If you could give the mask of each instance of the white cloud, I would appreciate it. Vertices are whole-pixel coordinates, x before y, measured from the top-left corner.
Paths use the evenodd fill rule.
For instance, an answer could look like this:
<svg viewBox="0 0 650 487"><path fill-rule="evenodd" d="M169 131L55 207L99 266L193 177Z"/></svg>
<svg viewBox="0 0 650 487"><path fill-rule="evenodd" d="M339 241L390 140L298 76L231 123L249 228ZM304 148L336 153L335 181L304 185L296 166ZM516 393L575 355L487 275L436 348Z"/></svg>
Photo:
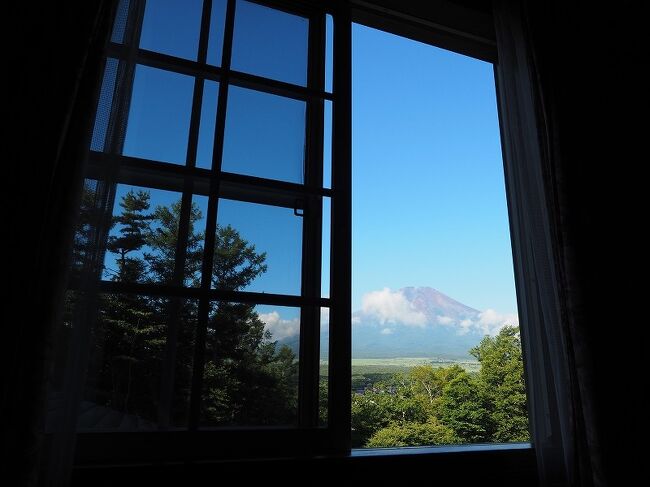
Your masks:
<svg viewBox="0 0 650 487"><path fill-rule="evenodd" d="M437 322L442 325L450 325L452 324L454 320L451 317L447 316L438 316L437 318Z"/></svg>
<svg viewBox="0 0 650 487"><path fill-rule="evenodd" d="M459 324L459 328L458 333L459 335L463 335L467 334L470 330L474 322L470 319L464 319L466 320L462 320Z"/></svg>
<svg viewBox="0 0 650 487"><path fill-rule="evenodd" d="M512 313L508 314L503 314L499 313L493 309L488 309L480 313L477 324L484 333L494 336L506 325L513 325L518 326L519 323L517 314Z"/></svg>
<svg viewBox="0 0 650 487"><path fill-rule="evenodd" d="M300 325L299 318L294 318L289 320L285 319L282 319L277 311L273 311L269 313L260 313L259 316L260 320L265 323L265 330L270 331L274 340L282 339L297 335L300 329Z"/></svg>
<svg viewBox="0 0 650 487"><path fill-rule="evenodd" d="M380 334L385 335L389 335L393 334L393 330L390 328L383 328L380 333Z"/></svg>
<svg viewBox="0 0 650 487"><path fill-rule="evenodd" d="M487 309L481 312L480 312L476 320L472 320L468 319L462 320L459 324L458 334L461 335L467 334L471 329L478 331L483 334L494 336L498 334L501 329L506 325L512 325L519 326L518 317L516 313L500 313L493 309Z"/></svg>
<svg viewBox="0 0 650 487"><path fill-rule="evenodd" d="M320 315L321 327L323 328L328 326L329 324L329 308L320 308Z"/></svg>
<svg viewBox="0 0 650 487"><path fill-rule="evenodd" d="M377 291L373 291L364 295L362 299L362 310L364 314L371 316L378 320L380 324L393 323L399 323L410 326L424 327L426 323L426 315L420 311L416 310L413 306L399 290L394 292L387 288Z"/></svg>

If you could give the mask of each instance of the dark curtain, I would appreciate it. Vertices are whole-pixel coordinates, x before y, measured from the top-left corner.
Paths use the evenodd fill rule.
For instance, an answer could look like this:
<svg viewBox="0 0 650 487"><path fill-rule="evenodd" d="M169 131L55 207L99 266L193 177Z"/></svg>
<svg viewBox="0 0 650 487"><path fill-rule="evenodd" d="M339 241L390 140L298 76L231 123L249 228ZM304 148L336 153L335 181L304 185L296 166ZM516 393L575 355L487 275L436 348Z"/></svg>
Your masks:
<svg viewBox="0 0 650 487"><path fill-rule="evenodd" d="M640 2L531 2L525 10L540 103L538 112L545 155L549 163L547 174L553 202L560 270L564 285L565 314L569 332L574 379L577 430L576 457L579 485L634 485L636 474L641 475L641 450L638 446L644 435L645 409L637 398L643 370L640 321L634 309L631 280L645 251L635 236L636 218L642 218L636 198L635 167L643 150L638 122L640 97L647 88L642 88L642 34Z"/></svg>
<svg viewBox="0 0 650 487"><path fill-rule="evenodd" d="M639 396L642 379L641 323L635 310L631 281L646 251L637 234L638 222L648 220L638 210L644 206L638 199L639 156L645 153L638 123L641 94L645 91L641 81L641 15L638 2L503 2L494 2L500 65L502 124L521 137L503 151L512 174L521 170L516 164L529 164L531 153L538 158L545 213L531 225L534 234L544 220L548 231L535 234L550 239L552 258L543 266L539 240L531 239L526 250L540 273L526 276L528 291L534 290L547 300L549 288L559 306L553 310L531 310L540 313L542 318L531 317L526 333L539 339L528 343L529 384L532 388L531 405L531 425L543 485L603 486L608 485L635 485L641 472L641 443L644 439L645 415ZM528 131L523 122L503 111L504 106L529 98L536 125L535 131ZM546 276L554 285L546 286Z"/></svg>
<svg viewBox="0 0 650 487"><path fill-rule="evenodd" d="M52 356L52 330L60 314L73 230L82 182L82 163L94 107L95 92L101 73L101 55L108 30L114 2L97 0L93 2L24 2L10 11L5 23L15 33L8 47L10 58L3 71L11 83L4 96L10 107L8 147L10 156L3 162L5 173L6 218L4 224L10 249L6 256L8 295L5 335L8 351L5 360L2 400L2 459L4 480L13 476L12 485L35 485L44 481L39 475L39 465L43 460L45 401L49 362Z"/></svg>

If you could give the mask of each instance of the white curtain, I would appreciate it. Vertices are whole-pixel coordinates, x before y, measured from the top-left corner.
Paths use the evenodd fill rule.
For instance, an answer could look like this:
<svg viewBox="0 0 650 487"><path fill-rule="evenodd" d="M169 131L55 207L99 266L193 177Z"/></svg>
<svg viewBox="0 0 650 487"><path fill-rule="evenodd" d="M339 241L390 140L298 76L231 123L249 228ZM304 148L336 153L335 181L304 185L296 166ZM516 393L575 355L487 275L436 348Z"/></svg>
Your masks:
<svg viewBox="0 0 650 487"><path fill-rule="evenodd" d="M493 3L499 62L495 65L511 226L515 257L515 277L517 281L523 350L525 359L532 441L536 453L541 486L591 485L591 480L580 475L576 446L579 441L579 401L572 373L572 358L570 336L562 306L562 289L554 236L552 205L545 179L547 164L543 133L539 128L540 103L533 62L520 3L503 0L498 0Z"/></svg>

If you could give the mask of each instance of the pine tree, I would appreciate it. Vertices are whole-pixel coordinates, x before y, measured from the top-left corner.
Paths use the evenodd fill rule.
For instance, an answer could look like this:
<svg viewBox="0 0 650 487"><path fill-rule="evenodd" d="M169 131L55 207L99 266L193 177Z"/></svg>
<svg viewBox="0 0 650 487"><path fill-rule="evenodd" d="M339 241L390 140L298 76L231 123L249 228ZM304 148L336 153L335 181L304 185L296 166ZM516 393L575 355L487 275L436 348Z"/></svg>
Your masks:
<svg viewBox="0 0 650 487"><path fill-rule="evenodd" d="M176 298L169 299L140 295L109 295L104 297L94 333L96 346L93 356L93 370L89 384L94 400L113 409L155 421L158 415L160 378L170 320L179 320L175 365L173 409L186 409L193 370L194 340L198 305L195 300ZM209 315L202 407L203 421L208 424L290 424L296 417L298 367L295 356L289 348L277 346L251 304L214 302ZM113 281L166 284L172 284L179 233L181 202L177 201L168 206L160 205L150 212L150 197L147 191L129 191L119 202L120 213L112 219L117 231L109 237L107 250L116 255L117 270L112 277ZM265 253L259 253L234 228L217 226L212 284L221 289L242 290L267 269ZM199 286L203 254L204 233L196 230L197 223L202 217L201 211L193 204L190 213L183 285Z"/></svg>
<svg viewBox="0 0 650 487"><path fill-rule="evenodd" d="M153 217L151 214L146 213L150 206L150 196L148 192L144 191L135 192L131 189L121 200L119 204L122 209L121 213L113 218L112 226L119 226L119 235L113 235L108 238L107 251L117 254L117 273L113 276L113 280L124 282L141 282L146 274L144 261L139 255L146 244L150 223Z"/></svg>
<svg viewBox="0 0 650 487"><path fill-rule="evenodd" d="M278 348L251 304L220 302L215 303L211 311L207 332L206 361L204 380L205 395L203 405L204 420L209 424L289 424L295 420L297 405L297 387L298 367L293 352L287 347ZM213 285L219 289L242 290L267 269L265 253L257 253L255 247L244 240L236 229L229 226L217 227L213 273Z"/></svg>

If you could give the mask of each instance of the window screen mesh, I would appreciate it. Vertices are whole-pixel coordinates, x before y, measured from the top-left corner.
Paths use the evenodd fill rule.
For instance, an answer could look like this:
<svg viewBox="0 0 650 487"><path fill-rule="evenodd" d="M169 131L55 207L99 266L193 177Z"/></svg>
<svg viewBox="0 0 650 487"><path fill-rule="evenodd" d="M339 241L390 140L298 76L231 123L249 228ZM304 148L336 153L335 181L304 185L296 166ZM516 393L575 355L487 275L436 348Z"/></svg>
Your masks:
<svg viewBox="0 0 650 487"><path fill-rule="evenodd" d="M128 19L128 15L130 6L130 0L120 0L116 13L115 20L111 37L111 42L118 43L123 43Z"/></svg>
<svg viewBox="0 0 650 487"><path fill-rule="evenodd" d="M103 79L101 87L94 128L91 143L91 150L96 151L103 152L105 149L107 134L109 124L115 89L117 74L119 63L117 59L111 58L107 58Z"/></svg>

